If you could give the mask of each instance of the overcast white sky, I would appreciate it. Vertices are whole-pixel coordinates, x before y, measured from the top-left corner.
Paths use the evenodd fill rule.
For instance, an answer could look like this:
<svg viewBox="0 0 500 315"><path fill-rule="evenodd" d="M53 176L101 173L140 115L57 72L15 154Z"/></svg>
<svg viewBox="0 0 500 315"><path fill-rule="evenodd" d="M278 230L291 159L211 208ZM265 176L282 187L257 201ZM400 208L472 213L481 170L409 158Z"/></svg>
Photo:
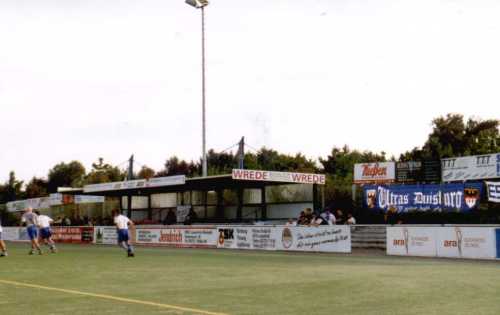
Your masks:
<svg viewBox="0 0 500 315"><path fill-rule="evenodd" d="M433 117L452 112L483 118L499 118L500 90L500 1L446 1L430 0L413 1L367 0L213 0L207 10L207 89L208 147L223 150L245 135L252 147L268 146L287 153L301 152L311 157L326 156L333 147L347 144L353 148L388 152L395 155L424 143ZM175 155L187 159L198 159L201 151L200 13L180 0L0 0L0 180L5 180L11 169L21 178L28 181L32 176L45 176L50 168L60 161L81 160L87 168L100 156L110 163L119 164L135 153L137 160L159 170L168 156Z"/></svg>

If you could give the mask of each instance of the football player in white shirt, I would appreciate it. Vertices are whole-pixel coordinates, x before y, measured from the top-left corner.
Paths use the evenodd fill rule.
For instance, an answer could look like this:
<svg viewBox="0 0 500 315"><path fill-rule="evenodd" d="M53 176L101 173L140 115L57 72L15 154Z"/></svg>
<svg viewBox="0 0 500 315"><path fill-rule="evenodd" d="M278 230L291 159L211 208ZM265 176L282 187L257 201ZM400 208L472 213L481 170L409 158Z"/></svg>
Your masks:
<svg viewBox="0 0 500 315"><path fill-rule="evenodd" d="M125 216L121 214L116 210L113 210L114 223L117 228L118 240L118 244L127 251L128 257L133 257L135 256L133 247L130 242L129 237L129 226L133 228L134 224L130 219Z"/></svg>
<svg viewBox="0 0 500 315"><path fill-rule="evenodd" d="M53 219L48 216L44 215L42 215L37 211L34 212L38 215L37 224L39 228L40 236L40 237L43 243L47 245L50 249L52 253L56 253L57 251L55 244L55 243L52 238L52 232L50 228L50 225L53 221Z"/></svg>
<svg viewBox="0 0 500 315"><path fill-rule="evenodd" d="M2 237L3 227L2 229L1 220L0 222L0 251L1 249L0 257L3 257L8 256L7 251L7 249Z"/></svg>
<svg viewBox="0 0 500 315"><path fill-rule="evenodd" d="M31 241L31 251L28 253L33 256L35 249L38 251L39 255L43 254L38 242L38 237L37 222L38 216L34 213L32 208L30 207L29 207L25 209L25 212L21 218L21 222L22 224L26 224L27 228L27 232L29 237Z"/></svg>

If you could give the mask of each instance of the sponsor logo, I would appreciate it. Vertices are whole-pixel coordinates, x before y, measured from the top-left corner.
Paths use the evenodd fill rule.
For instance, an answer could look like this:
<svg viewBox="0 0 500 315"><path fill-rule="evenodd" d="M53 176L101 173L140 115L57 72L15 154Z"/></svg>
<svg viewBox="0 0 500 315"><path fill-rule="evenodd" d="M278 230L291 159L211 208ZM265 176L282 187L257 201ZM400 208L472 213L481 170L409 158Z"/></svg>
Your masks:
<svg viewBox="0 0 500 315"><path fill-rule="evenodd" d="M289 228L285 228L283 229L282 238L282 242L283 246L285 249L289 249L293 244L293 236L291 231Z"/></svg>
<svg viewBox="0 0 500 315"><path fill-rule="evenodd" d="M462 257L463 255L463 233L460 227L455 227L455 231L457 243L457 247L459 252L459 257Z"/></svg>
<svg viewBox="0 0 500 315"><path fill-rule="evenodd" d="M376 206L376 196L377 192L375 189L371 189L366 191L366 200L368 208L375 208Z"/></svg>
<svg viewBox="0 0 500 315"><path fill-rule="evenodd" d="M175 230L164 232L163 229L160 233L159 243L182 243L183 241L183 237L182 232L178 230Z"/></svg>
<svg viewBox="0 0 500 315"><path fill-rule="evenodd" d="M465 202L469 208L474 208L478 204L480 197L480 193L478 189L472 188L465 188L464 191Z"/></svg>
<svg viewBox="0 0 500 315"><path fill-rule="evenodd" d="M409 242L410 238L409 231L407 228L403 228L402 231L402 238L400 239L393 239L393 244L391 244L395 247L404 247L407 255L409 254Z"/></svg>
<svg viewBox="0 0 500 315"><path fill-rule="evenodd" d="M388 172L387 171L387 167L380 167L378 163L377 163L372 166L369 164L363 165L363 169L362 176L365 177L373 178L380 177L386 177Z"/></svg>
<svg viewBox="0 0 500 315"><path fill-rule="evenodd" d="M409 242L410 238L409 231L407 228L404 228L403 231L404 239L405 243L404 244L407 256L409 253Z"/></svg>
<svg viewBox="0 0 500 315"><path fill-rule="evenodd" d="M231 241L226 245L229 245L230 246L232 242L233 240L234 242L234 229L219 229L218 231L219 233L219 237L218 242L220 246L224 246L224 244L226 244L226 241Z"/></svg>

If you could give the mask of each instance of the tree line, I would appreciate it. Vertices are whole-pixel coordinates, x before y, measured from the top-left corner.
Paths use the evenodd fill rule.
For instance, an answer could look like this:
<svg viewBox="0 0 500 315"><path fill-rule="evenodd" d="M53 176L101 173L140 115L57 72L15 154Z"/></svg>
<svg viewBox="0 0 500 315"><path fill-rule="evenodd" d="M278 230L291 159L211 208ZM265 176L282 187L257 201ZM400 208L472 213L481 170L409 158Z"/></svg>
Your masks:
<svg viewBox="0 0 500 315"><path fill-rule="evenodd" d="M352 149L346 145L342 147L333 147L329 155L324 158L313 159L299 153L293 155L281 153L273 149L264 147L255 152L247 152L244 156L245 168L250 169L278 171L319 172L326 174L325 199L327 205L346 208L352 206L352 195L353 169L355 163L382 162L393 160L407 161L427 159L436 160L449 157L495 153L500 151L499 119L484 120L472 118L465 121L462 114L449 114L433 119L432 130L424 144L401 154L398 158L389 156L384 152L363 151ZM20 199L41 197L56 192L58 187L81 187L87 184L121 181L127 177L127 171L106 162L99 157L88 172L80 161L61 162L51 168L45 178L34 177L27 183L17 179L14 170L10 172L7 182L0 184L0 204ZM201 176L201 161L188 161L172 156L166 160L162 169L157 171L145 165L134 175L137 179L177 175L185 175L189 177ZM238 154L231 152L217 152L209 149L207 156L209 175L229 174L238 164Z"/></svg>

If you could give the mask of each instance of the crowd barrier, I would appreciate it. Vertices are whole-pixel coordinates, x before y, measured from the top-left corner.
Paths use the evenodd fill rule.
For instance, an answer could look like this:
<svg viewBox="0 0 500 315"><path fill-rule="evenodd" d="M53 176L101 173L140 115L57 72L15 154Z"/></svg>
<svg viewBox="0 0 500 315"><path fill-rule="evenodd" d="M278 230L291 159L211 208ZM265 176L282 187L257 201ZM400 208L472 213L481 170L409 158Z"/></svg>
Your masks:
<svg viewBox="0 0 500 315"><path fill-rule="evenodd" d="M391 227L387 227L387 255L410 256L438 257L451 258L484 259L500 259L500 228L490 227L428 227L406 226L395 226Z"/></svg>
<svg viewBox="0 0 500 315"><path fill-rule="evenodd" d="M206 248L283 251L326 252L351 253L351 231L349 226L290 227L284 226L235 226L221 225L219 226L190 226L150 227L140 226L132 230L131 237L136 245L151 246L162 246L186 248ZM116 228L108 226L99 226L95 227L52 227L54 241L61 243L94 244L113 245L117 244ZM4 227L3 238L8 241L28 241L28 236L25 228L19 227Z"/></svg>

